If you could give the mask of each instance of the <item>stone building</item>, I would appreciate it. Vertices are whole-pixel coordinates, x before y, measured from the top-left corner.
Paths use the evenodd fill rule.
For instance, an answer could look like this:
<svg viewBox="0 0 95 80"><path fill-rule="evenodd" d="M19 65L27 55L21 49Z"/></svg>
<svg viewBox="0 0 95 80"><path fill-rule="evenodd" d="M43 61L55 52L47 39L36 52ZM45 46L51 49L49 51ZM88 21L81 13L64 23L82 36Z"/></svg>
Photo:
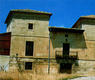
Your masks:
<svg viewBox="0 0 95 80"><path fill-rule="evenodd" d="M7 33L1 34L0 33L1 37L2 38L4 34L7 35L9 34L7 43L3 45L4 47L8 43L9 46L5 49L5 48L1 46L0 49L0 55L7 55L10 57L9 60L9 68L8 70L10 71L14 69L17 70L19 69L25 72L38 73L50 73L54 74L59 73L82 73L95 72L95 29L95 15L85 16L80 17L76 23L74 24L72 28L68 28L50 27L48 26L50 17L52 14L50 13L37 11L31 10L11 10L8 15L5 22L7 25ZM4 39L5 41L6 39L6 35ZM7 50L7 53L3 52ZM2 43L1 41L0 45ZM3 42L4 43L7 41Z"/></svg>

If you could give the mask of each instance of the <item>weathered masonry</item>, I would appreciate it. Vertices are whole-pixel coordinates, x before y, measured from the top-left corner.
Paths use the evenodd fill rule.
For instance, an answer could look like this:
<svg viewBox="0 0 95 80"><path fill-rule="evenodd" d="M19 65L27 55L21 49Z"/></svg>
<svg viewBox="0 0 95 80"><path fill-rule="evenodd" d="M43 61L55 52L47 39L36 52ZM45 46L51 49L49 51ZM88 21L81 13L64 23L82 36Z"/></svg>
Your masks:
<svg viewBox="0 0 95 80"><path fill-rule="evenodd" d="M50 13L37 11L31 10L24 10L20 9L22 10L11 10L9 13L5 22L7 25L7 33L1 34L0 35L0 55L3 55L0 57L7 55L9 56L8 60L9 66L7 70L9 71L16 70L20 69L21 71L33 73L54 73L52 74L61 73L82 73L95 72L95 28L95 16L93 15L87 16L83 16L79 18L72 28L68 28L50 27L48 26L50 17L52 14ZM4 42L4 46L3 44Z"/></svg>

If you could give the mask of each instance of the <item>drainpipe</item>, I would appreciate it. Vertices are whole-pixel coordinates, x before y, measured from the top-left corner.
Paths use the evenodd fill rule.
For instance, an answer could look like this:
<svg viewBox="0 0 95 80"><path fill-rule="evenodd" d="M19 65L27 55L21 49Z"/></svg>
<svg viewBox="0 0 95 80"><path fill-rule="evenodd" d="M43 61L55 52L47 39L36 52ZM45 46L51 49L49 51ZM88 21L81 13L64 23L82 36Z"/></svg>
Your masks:
<svg viewBox="0 0 95 80"><path fill-rule="evenodd" d="M48 75L50 72L50 31L49 33L49 48L48 59Z"/></svg>

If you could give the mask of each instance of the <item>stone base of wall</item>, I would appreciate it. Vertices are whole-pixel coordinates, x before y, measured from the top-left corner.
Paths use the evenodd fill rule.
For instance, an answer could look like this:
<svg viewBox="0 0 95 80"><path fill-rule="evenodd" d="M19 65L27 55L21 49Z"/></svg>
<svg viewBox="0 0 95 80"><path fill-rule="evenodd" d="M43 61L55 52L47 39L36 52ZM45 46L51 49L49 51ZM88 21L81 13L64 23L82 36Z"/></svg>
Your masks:
<svg viewBox="0 0 95 80"><path fill-rule="evenodd" d="M48 60L49 59L43 60L45 59L27 59L29 58L23 59L19 59L21 58L16 59L16 57L14 57L10 59L10 64L9 71L18 71L28 73L41 74L48 74L48 71L49 71L50 74L57 74L58 72L59 64L56 63L55 60L52 60L50 63L50 69L48 70L48 65L49 67ZM25 62L32 62L32 70L25 70Z"/></svg>
<svg viewBox="0 0 95 80"><path fill-rule="evenodd" d="M61 68L61 64L60 66L61 63L57 63L56 60L51 60L50 65L50 74L56 74L61 73L61 71L59 70L64 70L62 72L62 74L66 73L64 74L66 74L67 71L67 75L69 71L69 75L70 74L74 73L73 74L79 73L77 74L88 74L90 72L95 72L95 61L91 61L81 60L75 60L75 62L71 63L68 64L73 64L72 65L71 69L70 69L66 70L64 68L65 68L68 69L66 67L69 67L67 65L63 68L62 69L59 68ZM46 61L41 59L40 61L40 58L37 62L37 60L33 60L33 62L32 60L28 60L28 59L24 61L25 60L22 60L16 61L16 59L12 59L10 62L10 71L16 70L14 71L19 70L21 72L25 72L25 73L29 72L27 73L41 74L48 74L48 60L46 60ZM25 62L28 62L26 61L32 61L33 64L32 66L32 70L25 70ZM62 62L64 63L62 63L63 65L63 66L68 63Z"/></svg>
<svg viewBox="0 0 95 80"><path fill-rule="evenodd" d="M76 60L75 64L73 64L72 71L72 73L77 73L84 74L88 74L90 72L95 72L95 61L91 61L81 60Z"/></svg>
<svg viewBox="0 0 95 80"><path fill-rule="evenodd" d="M34 72L38 74L48 74L48 70L51 75L52 74L57 74L58 72L58 67L59 65L55 63L50 63L50 68L48 69L48 63L39 63L41 64L35 63Z"/></svg>

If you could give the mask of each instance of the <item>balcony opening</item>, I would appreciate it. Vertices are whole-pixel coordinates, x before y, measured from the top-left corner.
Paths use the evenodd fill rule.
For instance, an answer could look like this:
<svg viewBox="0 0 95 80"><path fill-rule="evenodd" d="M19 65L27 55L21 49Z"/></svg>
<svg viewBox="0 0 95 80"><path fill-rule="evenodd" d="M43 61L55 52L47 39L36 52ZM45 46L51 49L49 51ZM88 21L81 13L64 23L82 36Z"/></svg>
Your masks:
<svg viewBox="0 0 95 80"><path fill-rule="evenodd" d="M33 56L33 54L34 42L30 41L26 41L26 51L25 55L28 56Z"/></svg>
<svg viewBox="0 0 95 80"><path fill-rule="evenodd" d="M66 73L70 74L72 71L72 64L70 63L60 63L60 73Z"/></svg>
<svg viewBox="0 0 95 80"><path fill-rule="evenodd" d="M63 43L63 56L69 56L70 46L70 44L68 43Z"/></svg>

